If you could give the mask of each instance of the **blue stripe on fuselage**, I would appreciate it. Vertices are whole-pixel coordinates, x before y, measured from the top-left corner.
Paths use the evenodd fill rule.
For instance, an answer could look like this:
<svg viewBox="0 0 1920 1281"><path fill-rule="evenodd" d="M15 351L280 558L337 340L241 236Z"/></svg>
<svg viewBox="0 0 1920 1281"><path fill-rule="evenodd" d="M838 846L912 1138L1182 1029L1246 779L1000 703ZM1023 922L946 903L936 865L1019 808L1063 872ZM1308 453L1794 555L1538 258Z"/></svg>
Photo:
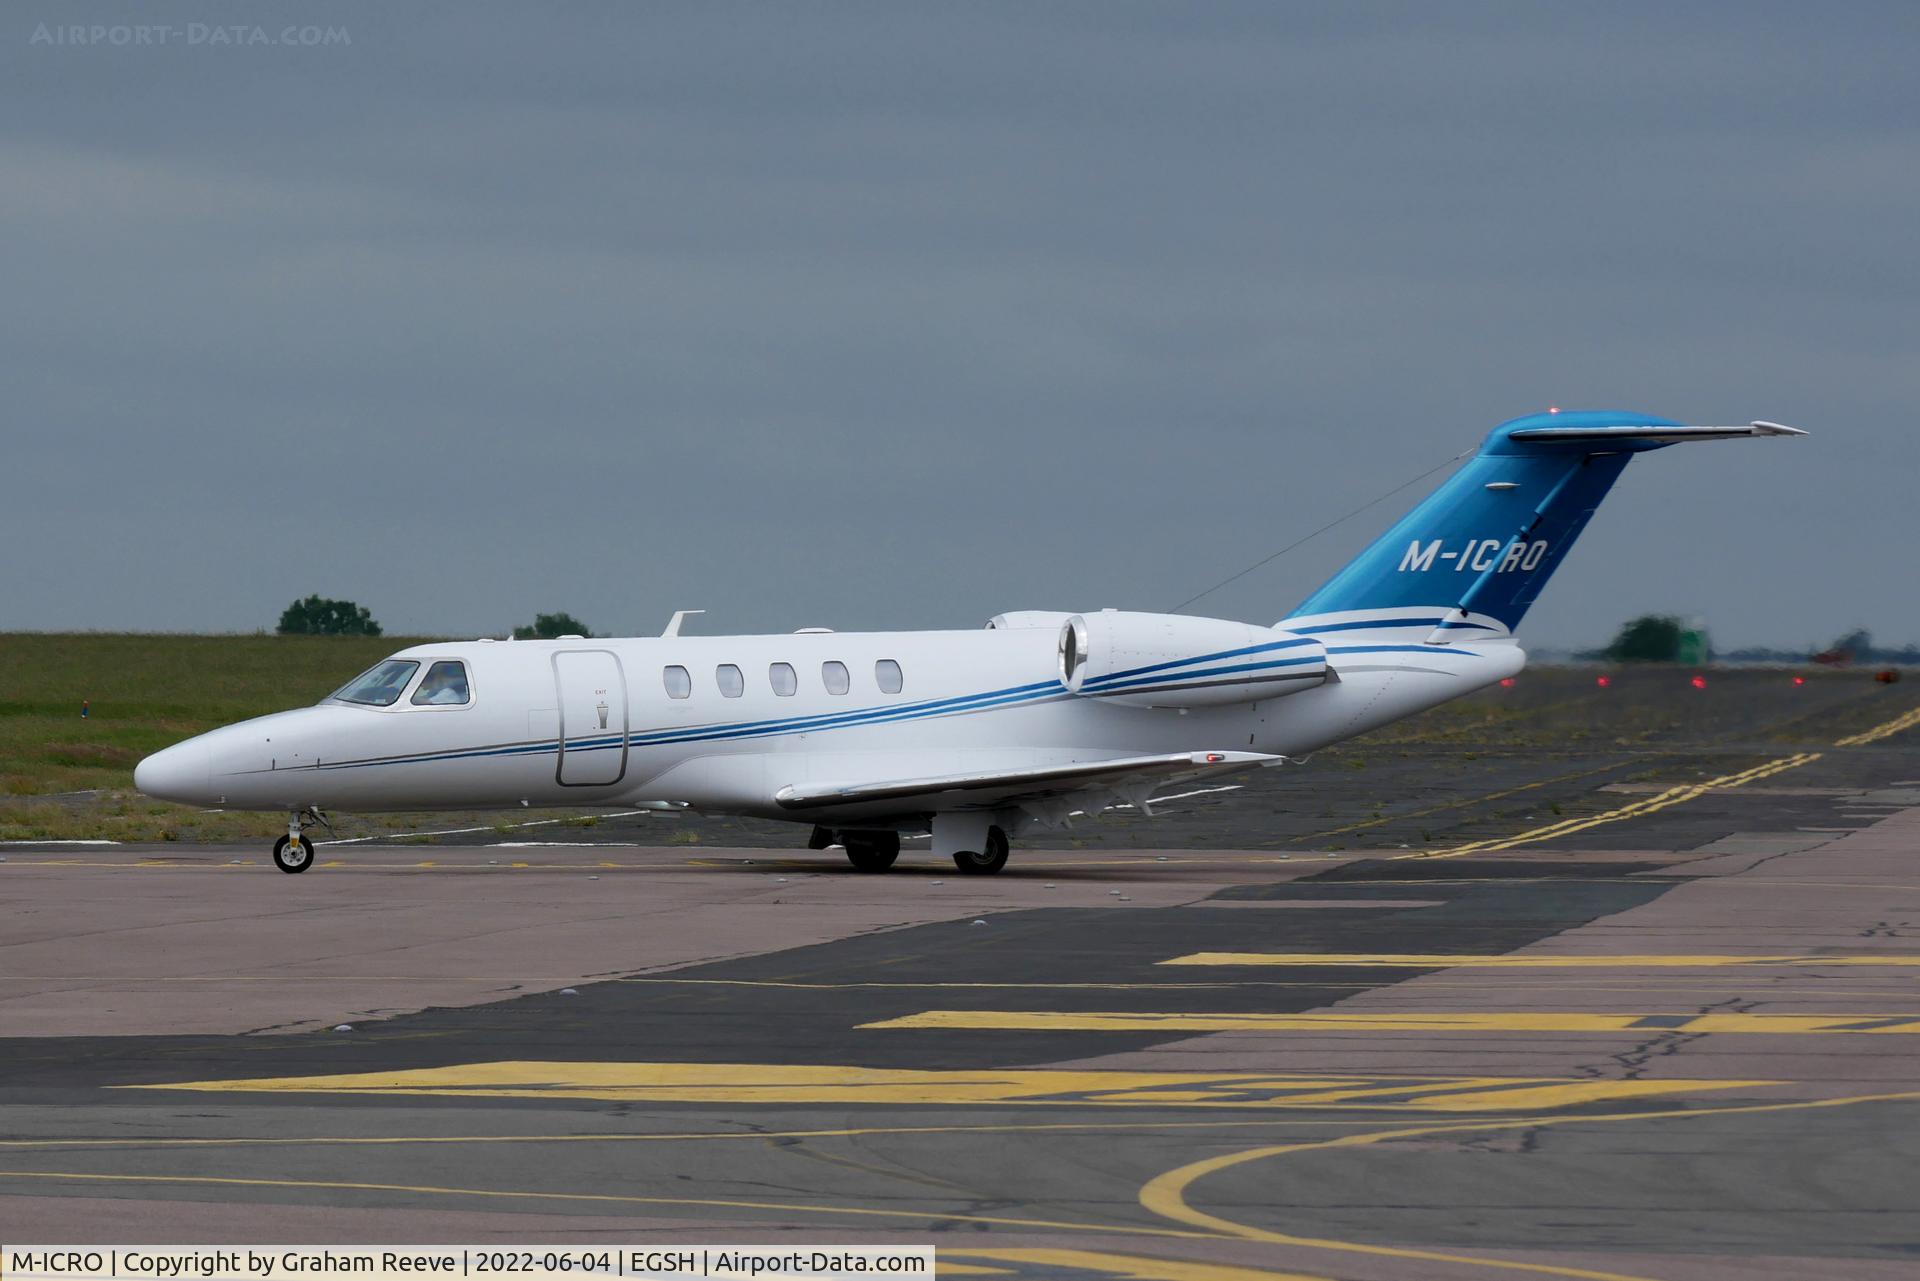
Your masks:
<svg viewBox="0 0 1920 1281"><path fill-rule="evenodd" d="M1262 663L1241 664L1193 671L1182 671L1131 681L1118 685L1107 685L1096 689L1088 688L1083 691L1092 696L1103 696L1111 693L1134 690L1143 687L1160 687L1172 682L1183 682L1196 679L1247 673L1285 667L1323 664L1321 657L1317 654L1309 657L1276 660Z"/></svg>
<svg viewBox="0 0 1920 1281"><path fill-rule="evenodd" d="M1300 646L1314 642L1299 638L1290 638L1282 641L1249 646L1147 665L1088 679L1083 686L1093 686L1130 677L1186 666Z"/></svg>
<svg viewBox="0 0 1920 1281"><path fill-rule="evenodd" d="M1068 691L1055 679L972 694L902 705L885 705L842 713L823 713L739 723L640 731L569 741L564 750L574 752L736 740L935 718L1065 697ZM309 768L328 770L427 763L501 756L552 754L561 748L557 739L536 742L451 750L404 757L323 763ZM1477 657L1477 653L1452 646L1389 644L1328 647L1328 653L1418 653L1435 657L1455 655ZM1178 674L1179 680L1314 663L1318 656L1233 666ZM1222 652L1214 658L1279 647L1284 644ZM1108 686L1089 693L1106 694L1125 687ZM1159 683L1151 679L1136 684Z"/></svg>

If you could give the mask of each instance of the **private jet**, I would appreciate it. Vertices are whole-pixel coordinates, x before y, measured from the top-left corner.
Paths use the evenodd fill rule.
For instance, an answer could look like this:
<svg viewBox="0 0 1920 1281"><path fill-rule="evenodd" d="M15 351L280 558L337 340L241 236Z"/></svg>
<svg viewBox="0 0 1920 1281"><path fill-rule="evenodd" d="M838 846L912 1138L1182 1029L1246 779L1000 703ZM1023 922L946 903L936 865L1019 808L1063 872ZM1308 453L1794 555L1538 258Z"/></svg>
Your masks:
<svg viewBox="0 0 1920 1281"><path fill-rule="evenodd" d="M1149 810L1156 792L1187 780L1303 761L1313 752L1518 674L1527 659L1514 631L1625 466L1637 454L1685 442L1806 434L1774 423L1708 427L1615 411L1548 412L1503 423L1453 475L1275 625L1125 610L1004 612L977 630L682 636L681 612L660 637L433 643L398 651L317 704L227 726L164 749L137 765L135 785L149 796L198 806L286 812L289 824L272 855L282 872L303 873L316 857L305 828L334 811L468 810L492 807L654 807L792 821L810 828L809 848L840 846L856 870L879 874L895 864L903 835L930 836L932 851L968 874L998 873L1017 837L1121 804Z"/></svg>

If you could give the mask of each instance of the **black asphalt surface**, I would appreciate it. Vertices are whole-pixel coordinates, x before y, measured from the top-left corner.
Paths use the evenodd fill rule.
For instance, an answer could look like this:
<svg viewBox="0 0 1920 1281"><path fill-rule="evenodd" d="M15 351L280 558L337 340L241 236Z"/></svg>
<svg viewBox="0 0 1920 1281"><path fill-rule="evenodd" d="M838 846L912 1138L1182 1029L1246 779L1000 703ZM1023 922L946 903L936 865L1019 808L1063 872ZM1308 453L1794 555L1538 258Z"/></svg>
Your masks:
<svg viewBox="0 0 1920 1281"><path fill-rule="evenodd" d="M1619 797L1599 789L1719 775L1776 755L1829 745L1834 738L1878 724L1912 704L1914 685L1878 685L1865 670L1638 668L1565 666L1530 669L1515 679L1314 756L1308 764L1168 790L1195 793L1158 807L1150 818L1124 809L1022 839L1026 849L1244 849L1373 851L1430 848L1509 833L1583 809L1605 809ZM543 825L536 831L478 829L436 839L458 845L522 841L709 845L792 849L797 828L792 824L681 813L649 813L597 819L589 826ZM1788 808L1811 819L1831 811L1815 803ZM1819 770L1820 781L1845 778L1848 766ZM395 839L372 843L410 847L435 840ZM1612 832L1584 843L1604 842L1619 843Z"/></svg>
<svg viewBox="0 0 1920 1281"><path fill-rule="evenodd" d="M1820 950L1920 954L1920 878L1892 854L1844 855L1846 834L1902 822L1920 778L1920 729L1842 747L1836 742L1909 712L1916 690L1834 676L1795 687L1769 673L1640 690L1577 671L1488 692L1445 719L1184 803L1164 820L1107 820L1012 865L1003 881L1035 889L1032 905L888 929L471 1005L399 1011L339 1033L8 1037L0 1014L0 1239L224 1240L935 1240L952 1260L988 1266L988 1250L1040 1245L1077 1254L991 1263L1019 1275L1231 1280L1201 1264L1330 1277L1453 1277L1532 1271L1637 1277L1920 1276L1920 1074L1902 1036L1797 1035L1750 1053L1732 1090L1711 1046L1772 1044L1772 1037L1647 1031L1587 1046L1580 1033L1527 1031L1537 1011L1622 1009L1680 979L1620 963L1546 986L1434 985L1430 966L1337 964L1168 967L1187 953L1500 956L1623 927L1624 952L1768 953L1798 904L1834 938ZM903 1101L856 1080L829 1099L621 1097L620 1071L637 1064L803 1067L940 1072L944 1084L1016 1070L1059 1072L1057 1091L1023 1100ZM1912 971L1766 975L1782 1004L1757 1003L1761 979L1688 976L1687 1009L1920 1013ZM1288 1016L1329 1010L1492 1013L1513 1026L1469 1032L1096 1030L1072 1026L1076 1014ZM1075 849L1335 852L1340 858L1241 863L1177 907L1123 901L1154 886L1154 862L1077 864ZM1077 1073L1240 1073L1262 1082L1241 1102L1106 1102L1113 1083ZM1459 1111L1420 1105L1416 1089L1661 1083L1668 1091ZM677 876L863 881L823 853L720 859ZM1717 877L1758 879L1690 936L1660 905ZM1775 774L1638 814L1605 817L1667 789L1818 753ZM344 1074L368 1074L348 1092L141 1088ZM932 1012L1046 1015L1052 1027L874 1027ZM1415 859L1581 817L1604 822L1515 848ZM72 939L77 969L109 949L146 946L164 971L167 937ZM1045 907L1041 880L1115 890L1104 906ZM1374 1101L1270 1106L1309 1084L1375 1089ZM1858 929L1815 901L1822 878L1873 903ZM1729 854L1765 837L1802 862L1729 867ZM381 1075L453 1068L440 1093L398 1093ZM909 850L897 875L907 887L955 875ZM593 842L660 833L649 818L589 830ZM487 1094L473 1064L501 1064L515 1095ZM313 876L393 876L346 860ZM755 831L734 825L710 840L747 845Z"/></svg>

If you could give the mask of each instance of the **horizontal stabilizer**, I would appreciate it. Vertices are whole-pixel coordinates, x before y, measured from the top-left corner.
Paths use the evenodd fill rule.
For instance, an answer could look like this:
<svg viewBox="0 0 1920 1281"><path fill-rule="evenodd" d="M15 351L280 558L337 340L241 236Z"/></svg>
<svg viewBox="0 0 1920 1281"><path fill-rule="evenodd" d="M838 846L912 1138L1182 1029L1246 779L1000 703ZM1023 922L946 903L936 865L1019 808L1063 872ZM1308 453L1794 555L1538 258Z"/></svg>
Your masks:
<svg viewBox="0 0 1920 1281"><path fill-rule="evenodd" d="M1803 436L1809 434L1803 430L1775 423L1755 421L1743 426L1633 424L1602 426L1553 426L1523 429L1509 433L1508 438L1514 441L1604 443L1611 441L1627 441L1661 443L1682 443L1692 441L1771 436Z"/></svg>
<svg viewBox="0 0 1920 1281"><path fill-rule="evenodd" d="M1037 767L878 781L787 785L776 791L774 799L783 809L792 810L883 802L915 802L959 799L970 804L1003 803L1059 796L1091 787L1178 779L1221 770L1281 763L1283 757L1244 751L1214 751L1120 758Z"/></svg>

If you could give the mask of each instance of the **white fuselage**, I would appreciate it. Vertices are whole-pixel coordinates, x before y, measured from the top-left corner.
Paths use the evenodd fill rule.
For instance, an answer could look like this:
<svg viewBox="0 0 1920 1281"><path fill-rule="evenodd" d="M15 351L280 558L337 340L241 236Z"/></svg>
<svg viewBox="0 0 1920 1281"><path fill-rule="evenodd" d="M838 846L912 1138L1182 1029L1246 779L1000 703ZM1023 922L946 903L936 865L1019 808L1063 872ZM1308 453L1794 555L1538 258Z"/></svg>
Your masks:
<svg viewBox="0 0 1920 1281"><path fill-rule="evenodd" d="M1469 642L1428 644L1439 605L1430 610L1379 610L1285 620L1280 626L1325 642L1327 683L1263 701L1181 709L1130 705L1072 694L1062 681L1058 615L1031 615L1036 623L978 630L447 643L415 646L395 658L463 661L470 676L470 698L463 706L362 706L333 701L228 726L181 744L142 763L141 789L176 799L247 809L376 811L514 806L623 806L679 802L710 812L795 819L773 799L783 787L1076 764L1160 752L1238 750L1295 758L1500 680L1522 668L1525 654L1501 626ZM809 812L805 822L912 826L922 814L871 803ZM715 674L723 664L739 668L742 689L729 698ZM692 687L685 697L669 696L668 668L684 668ZM847 692L831 693L823 664L846 667ZM776 693L773 664L791 665L795 692ZM876 665L898 663L900 689L887 693Z"/></svg>

